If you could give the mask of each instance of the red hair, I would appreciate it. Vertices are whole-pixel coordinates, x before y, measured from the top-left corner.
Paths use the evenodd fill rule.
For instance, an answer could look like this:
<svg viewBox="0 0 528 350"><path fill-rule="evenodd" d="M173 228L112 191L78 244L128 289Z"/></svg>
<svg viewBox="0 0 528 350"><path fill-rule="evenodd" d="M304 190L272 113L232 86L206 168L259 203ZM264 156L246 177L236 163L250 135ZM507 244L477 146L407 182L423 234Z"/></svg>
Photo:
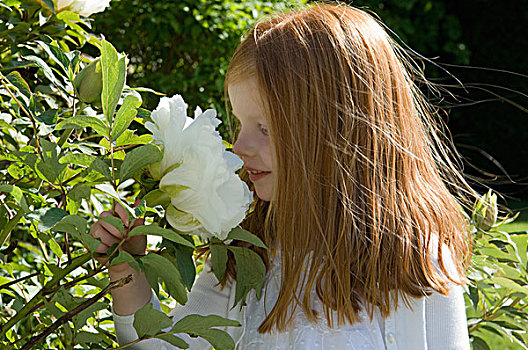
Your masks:
<svg viewBox="0 0 528 350"><path fill-rule="evenodd" d="M432 290L446 294L450 283L462 284L470 252L469 232L461 206L450 190L472 193L450 156L448 143L435 119L435 114L410 77L402 51L375 19L362 10L348 6L318 4L302 10L270 16L256 23L234 53L227 73L225 87L251 77L256 78L266 107L276 166L272 200L268 203L256 198L253 211L242 225L258 235L269 245L280 244L282 281L277 302L260 327L258 331L284 330L291 320L293 309L301 306L308 320L315 322L316 314L312 307L310 292L314 287L329 324L355 323L362 305L372 315L376 306L385 317L396 307L401 299L424 296ZM455 275L448 273L443 263L443 245L449 248L456 270ZM234 262L230 260L228 274L236 276ZM269 256L260 251L266 262ZM434 265L437 256L439 268Z"/></svg>

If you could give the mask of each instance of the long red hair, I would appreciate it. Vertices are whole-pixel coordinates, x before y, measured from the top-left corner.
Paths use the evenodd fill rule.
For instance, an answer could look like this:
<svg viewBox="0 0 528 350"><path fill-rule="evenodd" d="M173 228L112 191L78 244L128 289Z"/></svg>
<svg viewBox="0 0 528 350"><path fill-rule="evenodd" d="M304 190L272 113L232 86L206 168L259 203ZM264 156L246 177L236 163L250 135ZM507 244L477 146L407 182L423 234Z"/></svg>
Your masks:
<svg viewBox="0 0 528 350"><path fill-rule="evenodd" d="M315 322L316 314L312 307L310 292L314 287L329 324L355 323L362 305L371 315L377 306L384 317L409 297L421 297L433 290L446 294L450 283L463 284L470 250L469 234L459 198L471 192L455 164L436 115L412 80L409 62L403 52L374 18L362 10L344 5L317 4L304 9L267 17L256 23L235 51L228 70L225 87L253 76L257 81L264 100L271 137L275 149L274 190L271 202L255 199L253 211L242 224L270 245L277 243L280 247L282 281L277 302L261 325L259 331L284 330L291 320L293 308L301 307L308 319ZM449 249L457 272L448 273L442 260L446 253L444 246ZM230 261L228 271L232 277L236 276L234 262ZM265 260L269 258L266 252L260 251Z"/></svg>

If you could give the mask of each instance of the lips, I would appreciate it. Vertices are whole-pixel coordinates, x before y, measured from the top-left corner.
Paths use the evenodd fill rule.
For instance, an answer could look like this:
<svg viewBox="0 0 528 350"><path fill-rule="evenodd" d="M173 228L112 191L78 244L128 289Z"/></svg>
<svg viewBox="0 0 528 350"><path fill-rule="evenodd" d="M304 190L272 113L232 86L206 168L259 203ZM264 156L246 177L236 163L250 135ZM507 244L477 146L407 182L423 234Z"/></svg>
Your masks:
<svg viewBox="0 0 528 350"><path fill-rule="evenodd" d="M258 169L245 166L244 167L250 174L253 173L257 172L270 173L270 171L267 171Z"/></svg>
<svg viewBox="0 0 528 350"><path fill-rule="evenodd" d="M249 167L245 167L245 168L248 172L250 181L255 182L265 177L272 173L269 171L260 170L253 168Z"/></svg>

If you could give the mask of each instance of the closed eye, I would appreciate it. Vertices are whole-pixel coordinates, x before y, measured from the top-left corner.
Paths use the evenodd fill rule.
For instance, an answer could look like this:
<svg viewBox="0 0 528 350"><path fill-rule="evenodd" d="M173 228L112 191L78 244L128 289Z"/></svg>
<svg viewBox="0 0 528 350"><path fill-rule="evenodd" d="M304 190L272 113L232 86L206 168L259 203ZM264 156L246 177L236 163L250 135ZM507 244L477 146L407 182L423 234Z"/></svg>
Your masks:
<svg viewBox="0 0 528 350"><path fill-rule="evenodd" d="M269 131L267 127L261 124L259 124L260 131L264 134L264 135L269 136Z"/></svg>

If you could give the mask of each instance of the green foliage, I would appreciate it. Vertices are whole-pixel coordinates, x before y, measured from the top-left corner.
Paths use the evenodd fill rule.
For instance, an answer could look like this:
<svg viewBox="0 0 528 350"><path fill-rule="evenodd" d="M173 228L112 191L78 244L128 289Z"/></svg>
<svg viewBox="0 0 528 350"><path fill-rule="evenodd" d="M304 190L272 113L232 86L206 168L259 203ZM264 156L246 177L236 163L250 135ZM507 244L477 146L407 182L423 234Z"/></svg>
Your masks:
<svg viewBox="0 0 528 350"><path fill-rule="evenodd" d="M528 317L528 232L506 232L500 229L516 217L497 222L497 210L496 195L489 192L476 202L473 210L474 242L473 263L468 277L470 282L467 287L466 301L469 331L472 342L473 349L492 349L501 337L504 344L510 343L515 348L527 349L528 341L526 334L528 327L526 321Z"/></svg>
<svg viewBox="0 0 528 350"><path fill-rule="evenodd" d="M284 1L267 1L261 0L241 1L223 0L219 1L203 0L185 0L174 2L127 0L114 0L106 12L96 15L94 30L103 34L113 42L118 50L127 52L130 59L129 69L130 73L129 80L130 84L136 86L147 86L169 95L176 93L182 94L190 105L208 106L217 110L225 122L224 105L224 79L229 60L241 37L254 21L264 15L290 8L306 2L306 0ZM149 108L154 108L156 102L153 96L146 96L145 103ZM221 126L221 132L226 135L225 126Z"/></svg>
<svg viewBox="0 0 528 350"><path fill-rule="evenodd" d="M0 249L0 302L2 306L0 314L0 347L13 349L60 348L106 349L116 346L109 310L109 291L130 281L129 277L111 283L105 274L106 266L127 263L137 270L141 269L162 300L172 297L183 305L197 273L194 257L195 245L192 238L184 237L167 227L162 214L167 203L145 201L131 205L137 197L152 192L152 180L146 180L149 165L161 160L162 154L143 127L151 112L141 108L142 98L139 92L150 94L153 90L146 88L131 89L126 84L127 61L111 43L89 33L91 21L71 12L53 13L49 2L12 1L0 4L0 150ZM239 326L236 322L217 317L181 319L169 333L161 329L172 326L172 320L149 306L139 310L134 325L142 339L157 337L183 348L189 347L175 333L186 333L204 338L219 349L233 349L234 343L225 331L214 327ZM101 241L88 233L94 220L101 220L113 226L124 235L119 245L115 245L104 255L95 252ZM135 256L119 248L127 237L145 234L164 238L161 245L144 256ZM254 276L249 270L242 275L246 293L252 288L261 289L264 277L260 270ZM126 223L115 217L100 217L102 210L113 210L116 202L121 204L127 213ZM148 224L129 229L133 219L145 218ZM236 239L259 242L257 238L246 232ZM262 264L261 258L252 254L244 263ZM87 50L98 58L88 60Z"/></svg>

